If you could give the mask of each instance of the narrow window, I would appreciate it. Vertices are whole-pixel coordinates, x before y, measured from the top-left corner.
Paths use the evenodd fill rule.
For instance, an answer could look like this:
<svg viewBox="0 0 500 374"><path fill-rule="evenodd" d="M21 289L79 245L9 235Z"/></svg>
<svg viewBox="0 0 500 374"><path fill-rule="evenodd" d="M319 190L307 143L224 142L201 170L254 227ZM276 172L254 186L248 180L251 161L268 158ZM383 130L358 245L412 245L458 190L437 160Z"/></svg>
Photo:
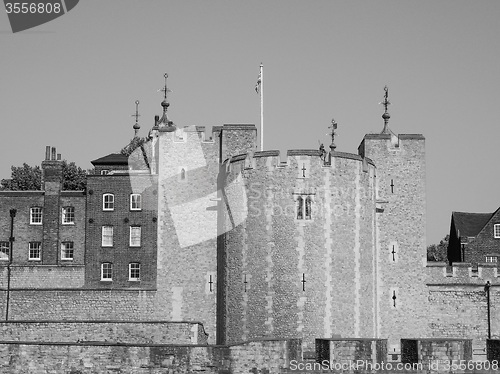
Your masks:
<svg viewBox="0 0 500 374"><path fill-rule="evenodd" d="M10 243L8 242L0 242L0 261L3 260L9 260L10 247Z"/></svg>
<svg viewBox="0 0 500 374"><path fill-rule="evenodd" d="M113 226L102 226L102 247L112 247L113 245Z"/></svg>
<svg viewBox="0 0 500 374"><path fill-rule="evenodd" d="M103 197L103 210L106 211L113 211L114 209L114 195L112 194L104 194Z"/></svg>
<svg viewBox="0 0 500 374"><path fill-rule="evenodd" d="M70 207L63 207L62 210L62 223L65 224L74 224L75 220L75 211L74 207L68 206Z"/></svg>
<svg viewBox="0 0 500 374"><path fill-rule="evenodd" d="M184 168L183 169L182 167L180 176L181 180L185 180L186 178L186 172Z"/></svg>
<svg viewBox="0 0 500 374"><path fill-rule="evenodd" d="M139 226L131 226L130 228L130 232L129 243L131 247L137 247L141 246L141 227Z"/></svg>
<svg viewBox="0 0 500 374"><path fill-rule="evenodd" d="M43 209L40 207L32 207L30 210L30 224L38 225L42 224L42 215Z"/></svg>
<svg viewBox="0 0 500 374"><path fill-rule="evenodd" d="M36 261L42 260L41 259L41 243L39 242L30 242L29 245L29 260Z"/></svg>
<svg viewBox="0 0 500 374"><path fill-rule="evenodd" d="M297 199L297 219L303 220L303 199L300 195Z"/></svg>
<svg viewBox="0 0 500 374"><path fill-rule="evenodd" d="M61 245L61 259L64 260L73 260L74 258L74 243L72 242L62 242Z"/></svg>
<svg viewBox="0 0 500 374"><path fill-rule="evenodd" d="M310 196L307 196L305 200L305 219L310 221L312 212L311 208L312 200Z"/></svg>
<svg viewBox="0 0 500 374"><path fill-rule="evenodd" d="M140 264L138 263L130 263L129 266L129 281L139 281L140 279Z"/></svg>
<svg viewBox="0 0 500 374"><path fill-rule="evenodd" d="M139 194L131 194L130 197L130 210L139 211L142 209L142 196Z"/></svg>
<svg viewBox="0 0 500 374"><path fill-rule="evenodd" d="M101 264L101 281L112 281L112 272L113 264L108 262Z"/></svg>
<svg viewBox="0 0 500 374"><path fill-rule="evenodd" d="M500 238L500 224L494 224L494 238Z"/></svg>

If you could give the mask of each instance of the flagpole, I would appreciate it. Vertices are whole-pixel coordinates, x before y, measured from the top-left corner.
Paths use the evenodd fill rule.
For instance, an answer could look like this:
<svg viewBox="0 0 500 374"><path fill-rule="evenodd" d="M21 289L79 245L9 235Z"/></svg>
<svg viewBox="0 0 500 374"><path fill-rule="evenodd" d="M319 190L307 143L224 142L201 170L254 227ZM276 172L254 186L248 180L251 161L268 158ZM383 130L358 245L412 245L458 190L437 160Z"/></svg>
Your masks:
<svg viewBox="0 0 500 374"><path fill-rule="evenodd" d="M263 143L264 139L263 134L263 65L261 62L260 67L260 104L261 108L260 117L261 121L260 128L260 133L261 137L260 142L260 150L263 151Z"/></svg>

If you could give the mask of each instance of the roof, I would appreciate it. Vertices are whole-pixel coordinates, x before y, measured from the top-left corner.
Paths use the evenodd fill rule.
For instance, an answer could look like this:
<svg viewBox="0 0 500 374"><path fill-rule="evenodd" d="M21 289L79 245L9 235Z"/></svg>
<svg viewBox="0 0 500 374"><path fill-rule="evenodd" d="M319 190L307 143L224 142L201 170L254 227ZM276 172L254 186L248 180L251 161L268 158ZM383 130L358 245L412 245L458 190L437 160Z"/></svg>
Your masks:
<svg viewBox="0 0 500 374"><path fill-rule="evenodd" d="M492 217L495 213L478 213L456 212L452 212L452 219L455 225L457 232L457 236L465 237L466 236L477 236L482 229L488 222Z"/></svg>
<svg viewBox="0 0 500 374"><path fill-rule="evenodd" d="M128 157L122 154L119 154L113 153L106 156L97 159L90 162L95 166L96 165L127 165L128 163Z"/></svg>

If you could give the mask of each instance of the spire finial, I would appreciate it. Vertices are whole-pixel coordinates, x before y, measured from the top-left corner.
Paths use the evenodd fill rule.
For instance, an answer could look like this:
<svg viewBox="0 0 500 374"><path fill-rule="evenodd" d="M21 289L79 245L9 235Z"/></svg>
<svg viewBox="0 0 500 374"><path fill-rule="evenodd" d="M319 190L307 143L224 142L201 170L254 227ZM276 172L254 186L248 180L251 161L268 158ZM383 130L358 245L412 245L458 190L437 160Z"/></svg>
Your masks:
<svg viewBox="0 0 500 374"><path fill-rule="evenodd" d="M168 127L168 131L173 131L175 130L175 126L174 126L172 121L169 120L167 114L167 110L170 105L168 101L167 100L167 96L168 92L172 92L169 88L168 90L167 82L168 74L166 73L164 74L165 82L164 88L158 90L159 93L160 91L164 92L164 99L161 104L163 108L163 114L161 118L160 118L158 122L158 126L163 127Z"/></svg>
<svg viewBox="0 0 500 374"><path fill-rule="evenodd" d="M329 146L332 152L335 150L336 146L334 142L334 139L336 134L335 130L337 129L337 124L336 122L332 117L331 124L329 127L329 129L331 129L330 133L327 134L330 135L332 140L330 146Z"/></svg>
<svg viewBox="0 0 500 374"><path fill-rule="evenodd" d="M379 104L385 105L384 106L385 110L382 116L384 120L384 127L382 132L380 133L385 134L391 133L388 127L388 123L390 118L390 114L388 112L388 105L392 104L389 102L388 97L388 89L387 84L384 88L385 93L384 96L384 101Z"/></svg>
<svg viewBox="0 0 500 374"><path fill-rule="evenodd" d="M140 115L138 111L138 107L140 102L138 101L140 100L136 100L135 102L136 106L136 113L131 115L133 117L135 117L136 122L133 127L134 131L134 136L137 137L139 129L140 129L140 125L138 123L138 118Z"/></svg>

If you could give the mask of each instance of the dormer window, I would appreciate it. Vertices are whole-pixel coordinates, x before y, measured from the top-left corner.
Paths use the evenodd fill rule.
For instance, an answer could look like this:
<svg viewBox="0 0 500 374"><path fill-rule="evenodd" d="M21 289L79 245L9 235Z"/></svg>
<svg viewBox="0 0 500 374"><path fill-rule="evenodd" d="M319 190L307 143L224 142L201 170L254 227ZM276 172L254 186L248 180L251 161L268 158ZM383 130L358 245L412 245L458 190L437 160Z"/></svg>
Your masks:
<svg viewBox="0 0 500 374"><path fill-rule="evenodd" d="M500 238L500 224L494 224L494 238Z"/></svg>
<svg viewBox="0 0 500 374"><path fill-rule="evenodd" d="M103 197L103 210L106 211L113 211L114 209L114 195L112 194L104 194Z"/></svg>
<svg viewBox="0 0 500 374"><path fill-rule="evenodd" d="M100 174L103 175L107 175L109 172L110 171L106 169L102 169L104 170L101 170Z"/></svg>

